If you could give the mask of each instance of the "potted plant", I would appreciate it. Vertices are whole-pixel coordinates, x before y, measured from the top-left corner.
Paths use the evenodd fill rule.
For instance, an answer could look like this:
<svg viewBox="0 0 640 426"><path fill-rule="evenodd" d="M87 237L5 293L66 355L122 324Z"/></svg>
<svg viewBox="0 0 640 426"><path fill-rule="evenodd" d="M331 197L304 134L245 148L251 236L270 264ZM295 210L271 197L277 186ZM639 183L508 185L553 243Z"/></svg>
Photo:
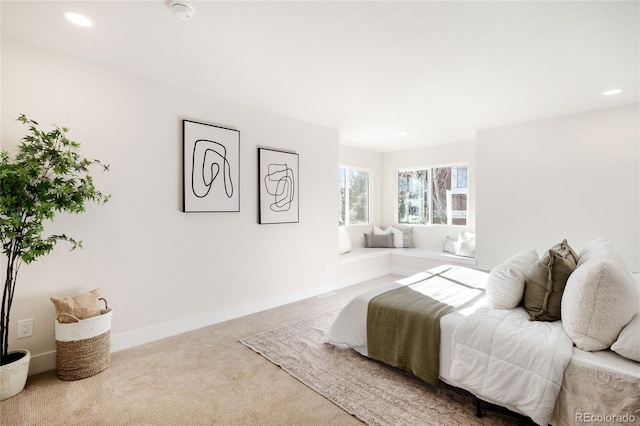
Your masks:
<svg viewBox="0 0 640 426"><path fill-rule="evenodd" d="M68 128L54 126L53 130L46 132L39 130L38 123L21 114L17 119L28 127L28 133L20 142L15 158L11 158L8 152L3 150L0 155L0 237L2 245L2 252L6 257L6 274L3 288L0 318L0 370L2 378L0 400L8 398L22 391L26 382L30 354L26 351L9 352L8 345L10 314L16 287L18 273L21 265L30 263L51 252L57 242L63 240L69 242L72 250L81 246L81 242L63 234L45 235L45 221L52 220L58 213L65 212L79 213L85 211L85 202L90 201L101 203L108 201L109 197L96 189L88 169L94 165L108 171L108 166L97 160L89 160L76 153L81 144L69 140L66 135ZM18 370L17 363L26 364L27 370L16 373L19 384L4 383Z"/></svg>

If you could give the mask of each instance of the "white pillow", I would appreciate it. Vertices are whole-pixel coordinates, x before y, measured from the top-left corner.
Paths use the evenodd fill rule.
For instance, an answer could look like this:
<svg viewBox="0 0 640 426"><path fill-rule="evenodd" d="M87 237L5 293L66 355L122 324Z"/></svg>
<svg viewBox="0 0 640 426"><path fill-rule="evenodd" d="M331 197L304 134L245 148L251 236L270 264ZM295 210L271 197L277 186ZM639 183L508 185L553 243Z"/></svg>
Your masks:
<svg viewBox="0 0 640 426"><path fill-rule="evenodd" d="M447 236L445 242L443 246L443 251L453 254L457 253L456 252L456 248L457 240L451 238Z"/></svg>
<svg viewBox="0 0 640 426"><path fill-rule="evenodd" d="M460 256L469 257L475 257L476 249L476 241L475 234L467 231L462 232L464 233L459 233L458 240L455 246L456 250L455 254Z"/></svg>
<svg viewBox="0 0 640 426"><path fill-rule="evenodd" d="M624 261L616 254L606 250L599 255L595 255L579 265L569 277L561 300L562 323L566 333L578 348L587 351L595 351L607 349L615 342L624 326L630 322L637 310L637 303L638 297L634 282L629 271L622 268Z"/></svg>
<svg viewBox="0 0 640 426"><path fill-rule="evenodd" d="M394 247L398 248L402 248L403 246L404 235L402 231L401 230L396 228L392 228L391 230L393 235L393 241Z"/></svg>
<svg viewBox="0 0 640 426"><path fill-rule="evenodd" d="M386 235L391 233L392 231L392 227L390 226L388 227L384 230L374 225L373 228L373 235Z"/></svg>
<svg viewBox="0 0 640 426"><path fill-rule="evenodd" d="M581 249L578 255L577 267L583 264L589 260L594 258L617 256L617 254L612 244L605 238L601 237L593 240L588 243Z"/></svg>
<svg viewBox="0 0 640 426"><path fill-rule="evenodd" d="M611 349L623 357L640 362L640 313L637 313L631 321L621 331L616 342L611 347Z"/></svg>
<svg viewBox="0 0 640 426"><path fill-rule="evenodd" d="M459 238L467 239L475 239L476 237L475 233L468 231L464 231L461 233L459 233Z"/></svg>
<svg viewBox="0 0 640 426"><path fill-rule="evenodd" d="M350 236L346 229L343 227L339 227L339 254L343 254L348 252L351 251L351 241Z"/></svg>
<svg viewBox="0 0 640 426"><path fill-rule="evenodd" d="M538 255L535 249L524 251L518 253L496 267L490 272L487 283L486 294L486 301L488 306L494 309L503 310L513 309L519 305L523 297L525 285L525 276L530 268L538 259Z"/></svg>

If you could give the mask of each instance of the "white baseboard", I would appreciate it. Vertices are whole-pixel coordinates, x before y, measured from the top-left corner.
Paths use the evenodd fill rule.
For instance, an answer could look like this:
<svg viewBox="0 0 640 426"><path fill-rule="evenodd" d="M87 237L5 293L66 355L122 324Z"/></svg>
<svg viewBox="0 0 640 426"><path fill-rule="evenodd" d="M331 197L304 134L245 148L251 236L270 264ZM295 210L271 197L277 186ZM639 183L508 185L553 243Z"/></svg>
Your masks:
<svg viewBox="0 0 640 426"><path fill-rule="evenodd" d="M51 351L42 354L34 355L32 354L29 367L29 376L36 374L56 369L56 351Z"/></svg>
<svg viewBox="0 0 640 426"><path fill-rule="evenodd" d="M361 275L351 279L327 284L257 302L221 311L209 312L202 314L125 333L112 336L111 345L113 352L122 350L164 338L194 330L211 325L259 312L333 291L364 281L386 275L374 272L373 273Z"/></svg>
<svg viewBox="0 0 640 426"><path fill-rule="evenodd" d="M185 318L175 321L163 323L129 332L111 336L111 351L115 352L204 327L262 311L330 292L358 283L386 275L390 271L382 270L373 270L351 278L276 297L269 299L221 311L207 313ZM53 351L32 356L30 366L29 375L36 374L56 369L56 352Z"/></svg>

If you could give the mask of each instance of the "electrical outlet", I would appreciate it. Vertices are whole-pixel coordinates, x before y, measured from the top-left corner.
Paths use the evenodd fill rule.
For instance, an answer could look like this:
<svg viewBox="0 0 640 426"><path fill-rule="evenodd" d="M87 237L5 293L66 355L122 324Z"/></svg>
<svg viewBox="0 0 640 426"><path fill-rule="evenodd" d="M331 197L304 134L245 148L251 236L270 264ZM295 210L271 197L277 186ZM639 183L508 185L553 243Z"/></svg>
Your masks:
<svg viewBox="0 0 640 426"><path fill-rule="evenodd" d="M33 335L33 319L24 319L26 320L21 320L17 322L18 331L17 332L17 338L21 338L28 337Z"/></svg>

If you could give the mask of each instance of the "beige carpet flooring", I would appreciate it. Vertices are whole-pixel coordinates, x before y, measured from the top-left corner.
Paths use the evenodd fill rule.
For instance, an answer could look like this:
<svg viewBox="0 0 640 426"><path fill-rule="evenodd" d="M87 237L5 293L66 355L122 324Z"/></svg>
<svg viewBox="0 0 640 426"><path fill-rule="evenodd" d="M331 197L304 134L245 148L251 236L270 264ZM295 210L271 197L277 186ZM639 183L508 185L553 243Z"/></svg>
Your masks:
<svg viewBox="0 0 640 426"><path fill-rule="evenodd" d="M342 308L337 308L298 322L244 339L243 343L370 426L408 426L419 425L442 426L461 426L491 424L506 426L535 425L530 419L516 415L503 408L483 403L485 417L480 419L475 416L476 399L470 393L442 383L432 386L411 374L367 358L350 349L343 349L324 343L324 336Z"/></svg>
<svg viewBox="0 0 640 426"><path fill-rule="evenodd" d="M11 425L357 425L361 422L272 363L240 343L240 339L278 328L343 305L359 293L385 284L399 277L387 276L343 289L338 291L200 329L112 354L110 367L98 375L78 381L67 382L59 380L53 371L29 377L25 390L17 396L0 403L0 425ZM474 424L494 425L490 417L480 421L474 420Z"/></svg>

